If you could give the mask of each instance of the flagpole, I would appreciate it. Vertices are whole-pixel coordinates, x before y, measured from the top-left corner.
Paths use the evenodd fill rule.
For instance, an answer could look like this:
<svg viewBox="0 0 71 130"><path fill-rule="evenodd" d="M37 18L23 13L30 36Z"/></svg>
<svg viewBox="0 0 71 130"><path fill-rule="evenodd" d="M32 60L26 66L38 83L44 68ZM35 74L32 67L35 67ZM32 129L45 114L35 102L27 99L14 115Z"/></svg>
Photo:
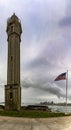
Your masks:
<svg viewBox="0 0 71 130"><path fill-rule="evenodd" d="M67 69L67 73L66 82L66 115L67 113L67 100L68 88L68 71Z"/></svg>

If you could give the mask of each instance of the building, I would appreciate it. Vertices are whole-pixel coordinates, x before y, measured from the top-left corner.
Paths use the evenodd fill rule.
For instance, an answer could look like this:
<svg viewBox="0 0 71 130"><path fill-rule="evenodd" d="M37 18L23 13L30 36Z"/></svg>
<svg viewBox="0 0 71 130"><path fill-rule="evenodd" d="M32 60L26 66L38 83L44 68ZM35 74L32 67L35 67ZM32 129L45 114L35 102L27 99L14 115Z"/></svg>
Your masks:
<svg viewBox="0 0 71 130"><path fill-rule="evenodd" d="M22 32L21 23L19 19L15 14L15 13L8 19L7 24L7 30L6 30L8 37L7 39L8 43L8 58L7 73L7 85L5 85L5 109L8 110L20 110L21 104L21 93L20 78L20 50L21 34Z"/></svg>
<svg viewBox="0 0 71 130"><path fill-rule="evenodd" d="M47 105L36 104L38 105L34 104L34 105L30 105L22 107L22 109L29 110L38 110L45 111L49 111L50 112L51 111L50 107L49 109Z"/></svg>

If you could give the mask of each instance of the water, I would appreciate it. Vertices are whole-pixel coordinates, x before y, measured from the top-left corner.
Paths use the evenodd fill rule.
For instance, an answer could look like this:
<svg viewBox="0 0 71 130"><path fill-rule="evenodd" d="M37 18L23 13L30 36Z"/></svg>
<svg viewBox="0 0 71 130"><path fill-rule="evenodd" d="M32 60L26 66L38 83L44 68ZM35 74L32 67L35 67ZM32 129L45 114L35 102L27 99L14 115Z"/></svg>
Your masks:
<svg viewBox="0 0 71 130"><path fill-rule="evenodd" d="M66 106L53 105L47 105L51 110L51 112L60 112L67 113L71 113L71 106L67 106L67 110L66 107ZM5 105L5 103L3 102L1 103L0 101L0 105ZM24 103L20 104L23 106L27 105L26 106L30 104L22 104ZM32 103L31 105L33 105Z"/></svg>
<svg viewBox="0 0 71 130"><path fill-rule="evenodd" d="M61 106L57 105L47 105L51 110L51 112L60 112L67 113L71 113L71 106L67 106L67 108L66 110L66 106L63 106L59 105ZM29 103L23 104L22 102L22 106L33 105L34 105L34 103L27 104ZM35 105L36 105L37 104L35 104Z"/></svg>
<svg viewBox="0 0 71 130"><path fill-rule="evenodd" d="M60 112L67 113L71 113L71 106L67 106L67 108L66 110L66 106L62 106L54 105L48 105L48 106L51 110L53 112Z"/></svg>

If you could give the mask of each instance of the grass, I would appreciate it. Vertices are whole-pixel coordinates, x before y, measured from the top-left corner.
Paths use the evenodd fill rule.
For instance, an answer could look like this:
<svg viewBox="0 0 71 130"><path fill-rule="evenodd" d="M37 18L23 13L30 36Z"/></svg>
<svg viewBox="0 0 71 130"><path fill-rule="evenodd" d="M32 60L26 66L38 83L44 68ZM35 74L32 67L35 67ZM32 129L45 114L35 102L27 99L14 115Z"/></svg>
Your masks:
<svg viewBox="0 0 71 130"><path fill-rule="evenodd" d="M42 118L55 117L60 117L65 116L65 113L55 113L44 111L33 110L35 111L31 110L27 110L19 111L9 111L3 110L5 111L0 111L0 116L5 116L16 117L20 117L33 118Z"/></svg>

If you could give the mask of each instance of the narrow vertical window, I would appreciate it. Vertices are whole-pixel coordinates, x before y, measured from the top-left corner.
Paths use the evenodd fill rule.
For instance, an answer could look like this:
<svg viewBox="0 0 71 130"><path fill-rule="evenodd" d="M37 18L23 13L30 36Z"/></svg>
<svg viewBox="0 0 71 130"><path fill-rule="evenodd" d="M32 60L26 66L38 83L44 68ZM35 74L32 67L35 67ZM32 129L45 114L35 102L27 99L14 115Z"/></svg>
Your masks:
<svg viewBox="0 0 71 130"><path fill-rule="evenodd" d="M11 28L11 31L14 31L14 26L12 24Z"/></svg>
<svg viewBox="0 0 71 130"><path fill-rule="evenodd" d="M13 58L11 55L11 62Z"/></svg>
<svg viewBox="0 0 71 130"><path fill-rule="evenodd" d="M12 85L10 85L10 89L12 89Z"/></svg>
<svg viewBox="0 0 71 130"><path fill-rule="evenodd" d="M10 99L14 98L13 97L13 93L11 91L10 93Z"/></svg>

